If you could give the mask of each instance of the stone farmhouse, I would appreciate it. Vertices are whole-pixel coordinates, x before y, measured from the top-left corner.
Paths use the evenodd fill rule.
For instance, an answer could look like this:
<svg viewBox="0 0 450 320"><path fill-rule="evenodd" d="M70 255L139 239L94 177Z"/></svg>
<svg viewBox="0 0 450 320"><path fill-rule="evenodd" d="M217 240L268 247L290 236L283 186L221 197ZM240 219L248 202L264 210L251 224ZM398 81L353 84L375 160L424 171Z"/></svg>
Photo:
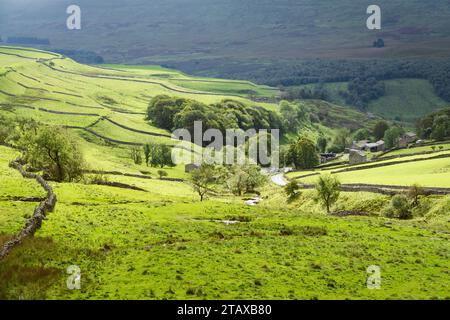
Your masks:
<svg viewBox="0 0 450 320"><path fill-rule="evenodd" d="M408 147L409 144L414 143L418 140L418 138L416 134L412 132L407 132L401 136L399 140L399 146L400 148L404 148Z"/></svg>

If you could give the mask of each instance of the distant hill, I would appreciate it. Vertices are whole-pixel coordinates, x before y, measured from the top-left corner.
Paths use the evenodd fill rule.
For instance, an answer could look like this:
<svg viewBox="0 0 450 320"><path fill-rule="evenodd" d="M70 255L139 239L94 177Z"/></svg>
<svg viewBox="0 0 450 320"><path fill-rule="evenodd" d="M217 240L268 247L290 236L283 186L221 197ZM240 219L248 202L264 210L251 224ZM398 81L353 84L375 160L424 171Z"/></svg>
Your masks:
<svg viewBox="0 0 450 320"><path fill-rule="evenodd" d="M372 92L354 93L344 101L333 90L331 102L349 105L367 111L374 111L389 118L401 117L411 119L450 103L450 61L450 6L448 0L423 1L419 0L380 0L376 2L382 8L382 30L367 30L366 24L368 1L340 0L188 0L130 0L126 2L117 0L80 0L76 3L81 7L82 29L70 31L66 29L66 9L70 2L65 0L2 0L0 4L0 27L3 39L46 39L52 45L39 45L40 48L62 53L82 63L152 64L165 66L199 76L246 80L275 87L280 85L291 86L319 83L346 83L362 76L363 80L373 76L379 81L411 80L398 85L390 81L385 95L364 101ZM208 89L207 85L197 82L185 83L183 85L198 90ZM374 47L374 42L382 39L384 47ZM255 94L251 90L237 93L248 96ZM443 68L440 64L441 58L447 58ZM416 66L408 61L420 61ZM229 92L227 86L222 92Z"/></svg>
<svg viewBox="0 0 450 320"><path fill-rule="evenodd" d="M70 2L63 0L44 1L24 0L2 0L0 7L0 27L3 36L48 38L54 48L94 51L110 62L144 63L148 60L186 60L223 57L244 59L259 58L267 59L328 58L394 57L417 56L447 56L450 49L450 8L448 0L423 1L419 0L380 0L376 3L382 8L382 30L372 32L366 28L366 8L373 2L348 0L208 0L129 0L125 2L116 0L80 0L76 2L82 9L82 29L78 31L68 31L65 25L67 16L66 9ZM386 45L382 48L373 48L373 42L381 37Z"/></svg>

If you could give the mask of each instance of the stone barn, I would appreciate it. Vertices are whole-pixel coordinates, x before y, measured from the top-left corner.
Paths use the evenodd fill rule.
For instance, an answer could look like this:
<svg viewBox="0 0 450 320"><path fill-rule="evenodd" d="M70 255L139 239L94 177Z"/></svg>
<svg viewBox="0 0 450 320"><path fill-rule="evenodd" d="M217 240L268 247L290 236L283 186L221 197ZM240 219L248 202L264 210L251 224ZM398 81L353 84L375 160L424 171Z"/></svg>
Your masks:
<svg viewBox="0 0 450 320"><path fill-rule="evenodd" d="M406 133L400 137L399 142L399 146L400 148L404 148L408 147L408 145L417 141L418 139L418 138L416 134L411 132L408 132Z"/></svg>
<svg viewBox="0 0 450 320"><path fill-rule="evenodd" d="M367 156L365 152L363 151L351 149L349 155L349 163L350 165L359 164L367 162Z"/></svg>
<svg viewBox="0 0 450 320"><path fill-rule="evenodd" d="M384 151L385 149L385 142L382 140L380 140L374 143L367 143L363 149L371 152L377 152Z"/></svg>

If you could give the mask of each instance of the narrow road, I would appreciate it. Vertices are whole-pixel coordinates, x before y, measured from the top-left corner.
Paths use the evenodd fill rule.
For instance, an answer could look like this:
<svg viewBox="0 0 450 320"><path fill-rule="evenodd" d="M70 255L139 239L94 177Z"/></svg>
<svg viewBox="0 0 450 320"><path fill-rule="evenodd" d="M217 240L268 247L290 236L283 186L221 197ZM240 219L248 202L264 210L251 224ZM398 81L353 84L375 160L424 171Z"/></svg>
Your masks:
<svg viewBox="0 0 450 320"><path fill-rule="evenodd" d="M273 183L279 186L283 187L287 185L288 181L284 178L284 174L282 173L281 173L271 176L271 179Z"/></svg>

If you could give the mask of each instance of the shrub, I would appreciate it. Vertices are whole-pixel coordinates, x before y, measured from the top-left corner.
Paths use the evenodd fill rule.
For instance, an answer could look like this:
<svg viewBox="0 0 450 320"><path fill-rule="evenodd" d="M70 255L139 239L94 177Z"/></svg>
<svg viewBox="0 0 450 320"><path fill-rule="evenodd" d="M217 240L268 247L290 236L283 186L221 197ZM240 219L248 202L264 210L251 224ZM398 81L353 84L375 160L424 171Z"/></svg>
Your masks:
<svg viewBox="0 0 450 320"><path fill-rule="evenodd" d="M408 196L412 201L412 205L413 207L417 207L419 204L419 200L420 196L424 195L425 193L423 189L420 185L416 184L415 184L411 186L408 191Z"/></svg>
<svg viewBox="0 0 450 320"><path fill-rule="evenodd" d="M320 164L319 155L315 143L305 137L301 137L294 143L290 145L288 153L289 162L293 163L296 168L301 169L307 169L312 168Z"/></svg>
<svg viewBox="0 0 450 320"><path fill-rule="evenodd" d="M398 147L399 140L401 135L404 133L404 129L399 127L393 127L385 131L384 140L386 144L386 148L391 149L391 148Z"/></svg>
<svg viewBox="0 0 450 320"><path fill-rule="evenodd" d="M134 163L138 165L142 164L142 158L141 151L139 147L132 147L130 151L130 156Z"/></svg>
<svg viewBox="0 0 450 320"><path fill-rule="evenodd" d="M215 167L213 165L203 164L199 168L192 171L191 174L191 181L194 191L196 191L200 197L200 201L204 200L205 196L213 191L213 187L216 181L216 176L217 172Z"/></svg>
<svg viewBox="0 0 450 320"><path fill-rule="evenodd" d="M320 176L316 183L315 187L317 192L317 198L327 210L327 213L330 213L330 207L338 200L340 193L340 184L339 180L335 177L331 175L324 175Z"/></svg>
<svg viewBox="0 0 450 320"><path fill-rule="evenodd" d="M164 144L146 143L143 148L146 166L150 165L152 167L158 167L162 168L166 166L172 167L176 166L175 165L172 160L172 150L170 146Z"/></svg>
<svg viewBox="0 0 450 320"><path fill-rule="evenodd" d="M289 236L294 234L294 230L290 227L286 226L283 226L280 230L280 235L283 236Z"/></svg>
<svg viewBox="0 0 450 320"><path fill-rule="evenodd" d="M301 193L299 191L300 187L299 183L295 180L291 180L285 187L284 190L288 198L288 202L291 202L295 200L299 197Z"/></svg>
<svg viewBox="0 0 450 320"><path fill-rule="evenodd" d="M240 196L243 194L256 192L257 189L263 186L267 183L267 177L263 174L258 166L250 164L246 164L244 165L235 165L229 168L227 175L228 179L226 180L226 184L229 190L235 195Z"/></svg>
<svg viewBox="0 0 450 320"><path fill-rule="evenodd" d="M392 218L404 219L408 219L412 218L412 214L411 207L408 197L405 195L399 194L392 197L390 205L386 208L383 214L387 217Z"/></svg>
<svg viewBox="0 0 450 320"><path fill-rule="evenodd" d="M72 181L82 177L82 168L84 164L80 148L74 137L66 130L58 127L46 126L38 126L35 132L26 132L20 139L19 144L23 150L23 159L33 167L42 169L49 178L60 182L65 181Z"/></svg>
<svg viewBox="0 0 450 320"><path fill-rule="evenodd" d="M98 173L94 175L90 178L90 183L93 184L98 184L105 183L109 181L107 177L102 173Z"/></svg>
<svg viewBox="0 0 450 320"><path fill-rule="evenodd" d="M157 172L161 180L163 177L167 177L168 175L168 173L166 171L162 170L158 170Z"/></svg>
<svg viewBox="0 0 450 320"><path fill-rule="evenodd" d="M304 226L300 228L300 230L301 234L307 236L322 236L327 235L327 230L325 227L317 226Z"/></svg>

